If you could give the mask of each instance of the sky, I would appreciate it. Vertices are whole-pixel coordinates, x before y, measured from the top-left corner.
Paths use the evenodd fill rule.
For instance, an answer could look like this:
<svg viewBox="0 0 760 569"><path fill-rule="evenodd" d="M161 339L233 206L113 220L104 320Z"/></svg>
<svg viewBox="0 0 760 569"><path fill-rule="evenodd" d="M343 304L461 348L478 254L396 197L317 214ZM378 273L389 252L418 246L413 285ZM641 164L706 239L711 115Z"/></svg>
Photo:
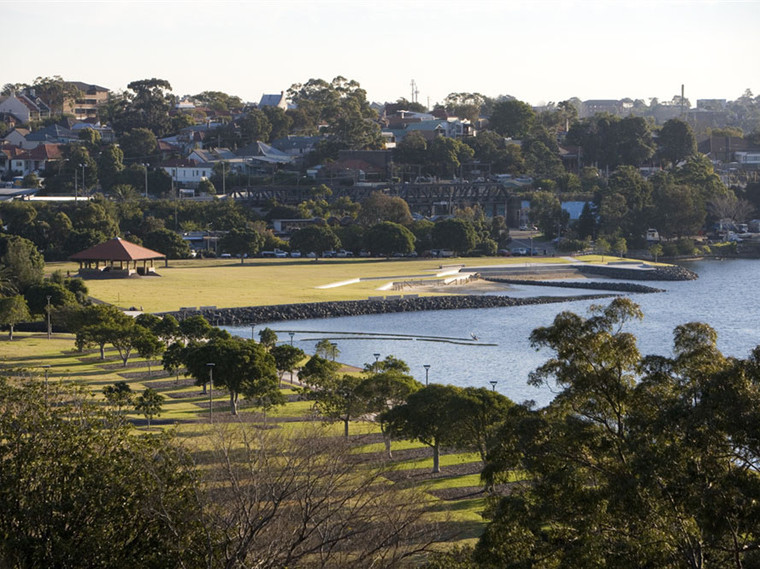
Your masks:
<svg viewBox="0 0 760 569"><path fill-rule="evenodd" d="M220 91L257 103L263 93L276 93L315 77L328 80L341 76L358 81L371 101L412 100L412 79L417 85L417 101L426 105L443 101L449 93L476 92L489 96L510 95L534 105L570 99L671 99L683 88L693 107L698 99L737 99L748 89L760 95L760 0L731 1L621 0L436 0L349 0L205 1L70 1L2 0L5 48L0 71L0 83L32 83L36 77L58 76L121 91L133 80L156 78L168 80L175 95L193 95L207 90Z"/></svg>

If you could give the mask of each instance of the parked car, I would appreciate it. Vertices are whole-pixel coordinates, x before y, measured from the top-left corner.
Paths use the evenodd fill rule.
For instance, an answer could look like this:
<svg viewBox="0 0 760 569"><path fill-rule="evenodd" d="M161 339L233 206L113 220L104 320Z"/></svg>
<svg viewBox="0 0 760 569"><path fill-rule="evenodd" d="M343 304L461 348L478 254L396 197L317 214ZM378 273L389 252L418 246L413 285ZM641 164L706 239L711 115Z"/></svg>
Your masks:
<svg viewBox="0 0 760 569"><path fill-rule="evenodd" d="M293 258L299 258L302 256L300 251L291 251L290 253L290 257Z"/></svg>
<svg viewBox="0 0 760 569"><path fill-rule="evenodd" d="M527 248L521 247L517 247L512 249L512 255L515 256L527 256L528 252Z"/></svg>
<svg viewBox="0 0 760 569"><path fill-rule="evenodd" d="M329 258L336 257L336 253L337 254L335 250L327 250L322 252L322 257L325 258Z"/></svg>
<svg viewBox="0 0 760 569"><path fill-rule="evenodd" d="M370 251L363 249L359 252L359 257L370 257L371 255Z"/></svg>
<svg viewBox="0 0 760 569"><path fill-rule="evenodd" d="M353 252L342 249L337 252L335 256L340 258L353 257Z"/></svg>
<svg viewBox="0 0 760 569"><path fill-rule="evenodd" d="M498 251L498 255L501 256L508 257L512 255L512 253L510 250L506 249L499 249Z"/></svg>

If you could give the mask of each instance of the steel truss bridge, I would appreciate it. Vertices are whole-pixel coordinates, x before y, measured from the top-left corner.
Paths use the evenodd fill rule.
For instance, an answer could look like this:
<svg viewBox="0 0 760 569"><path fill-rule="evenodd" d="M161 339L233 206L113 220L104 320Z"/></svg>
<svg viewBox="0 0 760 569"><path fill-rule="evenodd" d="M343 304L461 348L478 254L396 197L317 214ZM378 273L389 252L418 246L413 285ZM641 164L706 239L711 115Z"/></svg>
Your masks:
<svg viewBox="0 0 760 569"><path fill-rule="evenodd" d="M508 210L508 204L512 195L501 184L486 182L475 183L458 183L390 184L382 187L350 186L331 186L332 193L328 202L342 197L349 197L352 201L360 202L376 191L381 191L389 196L404 198L412 211L430 215L451 213L456 208L480 205L487 216L505 215ZM262 187L235 188L231 193L234 199L243 200L254 206L265 206L274 202L281 205L295 206L302 202L313 198L311 187L301 186L266 186Z"/></svg>

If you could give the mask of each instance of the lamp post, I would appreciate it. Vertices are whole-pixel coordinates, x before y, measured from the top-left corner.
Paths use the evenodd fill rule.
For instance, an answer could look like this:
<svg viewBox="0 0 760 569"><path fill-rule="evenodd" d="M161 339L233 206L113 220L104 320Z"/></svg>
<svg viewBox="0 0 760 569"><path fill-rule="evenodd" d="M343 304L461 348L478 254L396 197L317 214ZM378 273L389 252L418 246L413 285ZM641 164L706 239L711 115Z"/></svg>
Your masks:
<svg viewBox="0 0 760 569"><path fill-rule="evenodd" d="M374 353L373 356L375 357L375 361L374 368L373 368L376 373L378 364L380 355L380 353Z"/></svg>
<svg viewBox="0 0 760 569"><path fill-rule="evenodd" d="M145 193L145 198L148 199L148 168L150 164L148 163L140 163L142 164L140 165L144 167Z"/></svg>
<svg viewBox="0 0 760 569"><path fill-rule="evenodd" d="M335 361L337 350L337 343L333 342L330 344L332 348L332 361Z"/></svg>
<svg viewBox="0 0 760 569"><path fill-rule="evenodd" d="M44 369L45 379L45 394L47 397L48 385L48 373L51 366L49 365L43 365L42 368Z"/></svg>
<svg viewBox="0 0 760 569"><path fill-rule="evenodd" d="M77 167L75 164L73 169L74 171L75 192L75 201L77 201L78 191L78 182L77 173L78 175Z"/></svg>
<svg viewBox="0 0 760 569"><path fill-rule="evenodd" d="M251 339L254 340L255 340L254 332L255 326L256 325L252 325L251 328Z"/></svg>
<svg viewBox="0 0 760 569"><path fill-rule="evenodd" d="M290 344L292 348L293 346L293 344L295 332L289 332L290 340Z"/></svg>
<svg viewBox="0 0 760 569"><path fill-rule="evenodd" d="M46 310L47 314L47 337L50 341L52 332L50 312L51 312L51 304L50 306L51 296L49 295L46 296L47 302Z"/></svg>
<svg viewBox="0 0 760 569"><path fill-rule="evenodd" d="M83 196L87 195L86 194L86 188L85 173L85 169L87 166L86 162L79 165L82 167L82 182Z"/></svg>
<svg viewBox="0 0 760 569"><path fill-rule="evenodd" d="M497 380L490 380L489 383L490 383L492 387L492 391L495 391L495 388L498 382Z"/></svg>
<svg viewBox="0 0 760 569"><path fill-rule="evenodd" d="M216 363L206 363L209 370L209 413L210 421L213 420L213 370Z"/></svg>
<svg viewBox="0 0 760 569"><path fill-rule="evenodd" d="M426 374L425 381L425 385L427 386L429 382L429 370L431 366L430 364L424 364L423 366L425 370L425 376Z"/></svg>

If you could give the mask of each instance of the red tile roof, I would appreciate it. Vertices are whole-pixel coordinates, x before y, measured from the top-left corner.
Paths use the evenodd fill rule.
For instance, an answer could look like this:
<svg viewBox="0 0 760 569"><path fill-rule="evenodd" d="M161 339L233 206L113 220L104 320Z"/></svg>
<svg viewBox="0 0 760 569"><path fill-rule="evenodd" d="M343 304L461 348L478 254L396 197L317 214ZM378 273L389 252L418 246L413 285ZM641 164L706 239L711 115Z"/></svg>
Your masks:
<svg viewBox="0 0 760 569"><path fill-rule="evenodd" d="M165 255L124 240L120 238L115 238L91 248L75 254L70 257L71 260L100 261L128 261L145 260L161 258L165 258Z"/></svg>

